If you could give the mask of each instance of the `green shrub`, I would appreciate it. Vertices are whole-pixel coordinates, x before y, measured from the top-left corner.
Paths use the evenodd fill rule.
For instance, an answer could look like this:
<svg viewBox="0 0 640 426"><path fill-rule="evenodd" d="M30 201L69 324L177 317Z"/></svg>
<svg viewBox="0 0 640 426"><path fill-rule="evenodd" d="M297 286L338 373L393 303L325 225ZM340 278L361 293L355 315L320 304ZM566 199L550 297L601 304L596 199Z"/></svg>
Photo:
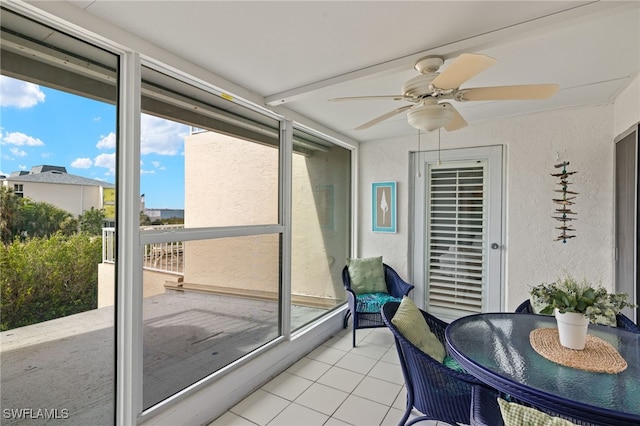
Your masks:
<svg viewBox="0 0 640 426"><path fill-rule="evenodd" d="M98 265L101 261L101 239L83 233L65 236L61 233L57 233L48 238L33 238L24 242L16 241L5 246L0 246L0 288L1 292L0 309L0 330L7 330L97 308Z"/></svg>
<svg viewBox="0 0 640 426"><path fill-rule="evenodd" d="M26 239L36 237L47 237L60 231L67 236L77 232L79 228L79 221L72 214L53 205L45 202L40 202L16 196L11 189L0 185L0 239L3 244L10 244L15 238ZM95 216L99 215L102 210L90 212L88 221L94 221ZM96 234L101 235L101 231Z"/></svg>

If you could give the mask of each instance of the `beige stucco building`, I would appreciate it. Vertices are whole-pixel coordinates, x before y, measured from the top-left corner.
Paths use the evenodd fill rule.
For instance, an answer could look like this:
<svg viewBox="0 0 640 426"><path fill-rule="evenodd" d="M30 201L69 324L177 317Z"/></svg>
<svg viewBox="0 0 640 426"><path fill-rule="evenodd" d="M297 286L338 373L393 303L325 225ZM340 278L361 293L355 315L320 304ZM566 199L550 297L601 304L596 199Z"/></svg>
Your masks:
<svg viewBox="0 0 640 426"><path fill-rule="evenodd" d="M347 255L345 236L347 232L349 196L347 189L349 179L348 170L349 158L345 151L318 146L314 150L294 153L292 159L292 230L292 302L298 304L326 307L332 307L344 300L344 291L340 274ZM274 147L255 143L213 132L198 132L185 137L185 228L233 226L246 223L258 225L278 223L278 171L279 150ZM239 238L185 242L184 288L262 297L278 300L280 243L277 234ZM229 158L243 158L248 160L239 164ZM335 259L334 253L343 253L345 258ZM326 171L327 164L331 164L332 170Z"/></svg>
<svg viewBox="0 0 640 426"><path fill-rule="evenodd" d="M61 166L40 165L32 167L30 171L14 172L9 176L2 179L2 185L13 190L17 195L40 202L46 202L77 216L92 208L105 210L106 220L113 220L115 216L115 185L110 183L66 173L66 168Z"/></svg>

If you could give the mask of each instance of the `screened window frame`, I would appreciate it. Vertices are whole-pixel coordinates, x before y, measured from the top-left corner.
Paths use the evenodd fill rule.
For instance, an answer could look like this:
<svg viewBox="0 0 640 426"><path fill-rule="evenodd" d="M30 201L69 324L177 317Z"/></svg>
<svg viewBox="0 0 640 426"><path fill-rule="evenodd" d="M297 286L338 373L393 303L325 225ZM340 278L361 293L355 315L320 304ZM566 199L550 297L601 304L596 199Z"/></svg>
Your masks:
<svg viewBox="0 0 640 426"><path fill-rule="evenodd" d="M220 118L221 127L212 130L220 130L227 134L249 140L254 136L261 134L279 144L278 215L278 223L254 225L223 226L217 227L179 228L170 232L154 229L140 229L138 219L139 251L148 244L196 241L273 234L280 235L280 293L279 336L221 369L211 373L191 385L145 410L140 404L138 421L144 421L167 409L181 400L225 376L236 368L249 362L284 340L290 338L290 305L288 269L290 269L290 257L287 240L290 241L290 219L286 213L285 205L290 205L290 182L283 178L290 172L291 153L287 154L292 148L292 123L283 117L272 112L258 108L251 104L237 101L239 106L247 108L250 112L260 114L279 123L279 128L269 135L268 129L253 128L247 132L251 119L235 128L232 124L234 116L224 111L216 111L212 104L206 105L202 101L178 92L173 95L177 104L184 105L188 102L192 102L198 106L208 108L202 115ZM215 100L235 103L236 99L191 77L186 74L171 70L153 61L142 59L140 65L141 69L145 67L173 79L179 84L185 84L191 87L194 91L201 90L201 95L210 96ZM140 99L156 99L150 91L154 87L144 82L141 77ZM198 114L193 114L187 122L178 119L173 120L190 125L202 123L192 119ZM166 99L173 93L162 88L158 97ZM165 119L172 120L171 115L163 115ZM239 131L240 135L234 135L233 128ZM272 144L265 139L263 143L267 145ZM142 367L139 374L142 383Z"/></svg>

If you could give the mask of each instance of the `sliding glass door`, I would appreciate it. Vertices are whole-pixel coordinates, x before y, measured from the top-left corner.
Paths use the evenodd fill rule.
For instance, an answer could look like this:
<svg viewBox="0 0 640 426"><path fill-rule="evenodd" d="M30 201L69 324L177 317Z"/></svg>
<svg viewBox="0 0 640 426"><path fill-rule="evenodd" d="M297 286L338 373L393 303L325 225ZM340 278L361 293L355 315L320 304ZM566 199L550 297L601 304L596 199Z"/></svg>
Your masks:
<svg viewBox="0 0 640 426"><path fill-rule="evenodd" d="M2 89L2 325L0 343L3 424L35 424L43 419L63 420L69 424L128 424L146 420L256 360L272 348L313 345L314 326L345 303L340 271L351 245L352 151L337 141L257 105L235 98L202 80L104 40L73 25L48 21L72 34L36 22L30 6L23 7L26 18L2 7L1 81Z"/></svg>
<svg viewBox="0 0 640 426"><path fill-rule="evenodd" d="M2 425L41 424L46 421L74 424L113 424L115 416L115 300L114 257L108 265L103 264L103 228L111 227L116 218L115 188L118 177L115 162L117 152L116 143L118 56L52 28L3 9L2 22L0 93L2 122L2 179L0 273L1 298L0 350Z"/></svg>

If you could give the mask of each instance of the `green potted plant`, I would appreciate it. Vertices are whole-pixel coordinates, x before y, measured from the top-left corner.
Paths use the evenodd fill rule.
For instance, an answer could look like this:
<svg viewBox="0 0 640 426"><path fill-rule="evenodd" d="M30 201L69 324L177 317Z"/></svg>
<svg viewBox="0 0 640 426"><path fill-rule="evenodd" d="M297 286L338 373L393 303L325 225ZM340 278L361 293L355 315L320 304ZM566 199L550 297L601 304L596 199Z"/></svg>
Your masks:
<svg viewBox="0 0 640 426"><path fill-rule="evenodd" d="M542 306L538 313L547 315L554 314L558 323L560 342L563 346L573 349L584 349L587 331L589 323L616 325L616 316L624 307L636 307L627 301L627 293L610 293L602 286L593 284L585 279L578 281L570 275L565 275L554 282L540 284L532 288L530 292L533 306Z"/></svg>

